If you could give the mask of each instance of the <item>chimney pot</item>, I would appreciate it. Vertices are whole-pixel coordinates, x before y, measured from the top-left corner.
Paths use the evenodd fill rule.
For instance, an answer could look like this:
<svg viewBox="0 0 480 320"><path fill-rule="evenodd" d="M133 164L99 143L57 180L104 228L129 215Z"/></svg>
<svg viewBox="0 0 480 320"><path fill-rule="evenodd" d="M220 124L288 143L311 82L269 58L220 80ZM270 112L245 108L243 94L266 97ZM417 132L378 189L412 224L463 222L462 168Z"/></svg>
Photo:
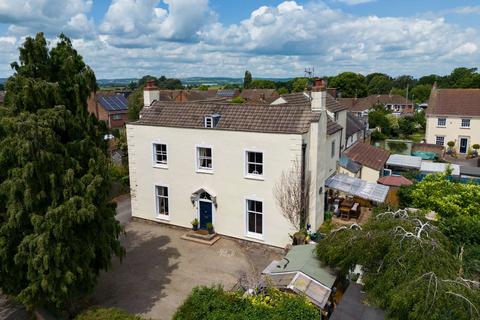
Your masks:
<svg viewBox="0 0 480 320"><path fill-rule="evenodd" d="M316 79L314 82L314 88L313 86L312 91L318 92L321 91L326 91L327 89L327 81L323 79Z"/></svg>

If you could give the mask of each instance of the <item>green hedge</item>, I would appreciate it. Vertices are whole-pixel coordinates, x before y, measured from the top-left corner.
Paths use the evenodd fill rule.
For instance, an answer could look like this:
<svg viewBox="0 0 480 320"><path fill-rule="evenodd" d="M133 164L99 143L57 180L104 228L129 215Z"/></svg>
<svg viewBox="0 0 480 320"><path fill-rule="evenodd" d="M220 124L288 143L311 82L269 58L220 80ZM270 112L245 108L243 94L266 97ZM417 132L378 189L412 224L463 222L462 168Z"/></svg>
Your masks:
<svg viewBox="0 0 480 320"><path fill-rule="evenodd" d="M114 308L93 308L83 312L76 317L75 320L143 320L143 318L136 316L130 314L122 310Z"/></svg>
<svg viewBox="0 0 480 320"><path fill-rule="evenodd" d="M244 297L242 293L238 292L226 292L220 287L198 287L193 289L191 294L177 311L173 319L178 320L258 320L263 319L276 320L303 320L320 319L320 313L312 304L303 297L295 294L284 293L274 289L269 289L267 294L255 296L248 296Z"/></svg>

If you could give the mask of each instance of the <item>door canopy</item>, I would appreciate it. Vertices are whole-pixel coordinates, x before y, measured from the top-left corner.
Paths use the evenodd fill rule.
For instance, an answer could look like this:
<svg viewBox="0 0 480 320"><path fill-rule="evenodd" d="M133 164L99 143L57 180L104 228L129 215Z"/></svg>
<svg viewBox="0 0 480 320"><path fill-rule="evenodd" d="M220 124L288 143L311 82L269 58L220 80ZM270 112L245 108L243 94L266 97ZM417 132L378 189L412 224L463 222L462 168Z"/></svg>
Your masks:
<svg viewBox="0 0 480 320"><path fill-rule="evenodd" d="M217 206L217 204L216 195L213 194L204 188L200 188L191 195L191 201L193 205L199 200L207 200L211 201L214 205L216 208Z"/></svg>

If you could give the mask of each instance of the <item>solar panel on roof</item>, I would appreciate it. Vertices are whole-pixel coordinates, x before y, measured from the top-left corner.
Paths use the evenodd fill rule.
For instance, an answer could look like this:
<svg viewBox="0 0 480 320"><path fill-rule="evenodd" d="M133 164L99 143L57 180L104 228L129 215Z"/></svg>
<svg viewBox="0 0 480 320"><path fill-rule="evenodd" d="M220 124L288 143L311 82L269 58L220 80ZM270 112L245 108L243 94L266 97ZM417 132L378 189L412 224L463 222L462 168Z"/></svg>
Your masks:
<svg viewBox="0 0 480 320"><path fill-rule="evenodd" d="M127 110L128 106L128 102L126 98L122 95L114 95L110 96L101 96L97 97L97 100L103 108L107 111L120 111Z"/></svg>

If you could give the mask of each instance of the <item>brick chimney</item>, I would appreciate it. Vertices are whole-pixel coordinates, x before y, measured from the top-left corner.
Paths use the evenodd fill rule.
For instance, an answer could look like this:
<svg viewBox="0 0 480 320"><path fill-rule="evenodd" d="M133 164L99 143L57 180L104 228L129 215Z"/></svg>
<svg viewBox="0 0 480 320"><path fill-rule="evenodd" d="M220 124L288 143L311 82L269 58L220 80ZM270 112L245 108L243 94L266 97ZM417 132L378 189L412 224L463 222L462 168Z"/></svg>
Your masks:
<svg viewBox="0 0 480 320"><path fill-rule="evenodd" d="M158 88L156 87L155 82L154 80L147 80L144 89L144 106L147 107L151 106L151 105L154 101L158 101L160 93Z"/></svg>
<svg viewBox="0 0 480 320"><path fill-rule="evenodd" d="M327 81L322 79L319 79L315 80L314 85L311 92L311 107L312 111L319 112L325 111L326 109L326 103L327 85Z"/></svg>

